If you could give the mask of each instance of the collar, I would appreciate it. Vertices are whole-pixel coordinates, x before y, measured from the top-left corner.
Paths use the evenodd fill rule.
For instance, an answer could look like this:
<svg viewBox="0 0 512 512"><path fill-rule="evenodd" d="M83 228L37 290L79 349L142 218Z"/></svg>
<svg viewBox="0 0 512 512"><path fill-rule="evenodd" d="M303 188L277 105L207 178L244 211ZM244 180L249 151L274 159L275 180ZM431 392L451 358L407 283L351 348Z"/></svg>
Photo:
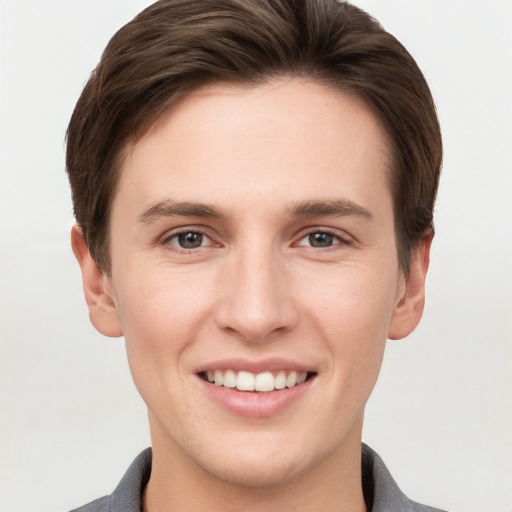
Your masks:
<svg viewBox="0 0 512 512"><path fill-rule="evenodd" d="M406 497L396 484L381 458L366 444L362 444L362 480L363 490L368 512L442 512L437 509L417 504ZM111 496L108 511L113 512L142 512L142 495L151 473L152 451L149 447L141 453L133 462Z"/></svg>

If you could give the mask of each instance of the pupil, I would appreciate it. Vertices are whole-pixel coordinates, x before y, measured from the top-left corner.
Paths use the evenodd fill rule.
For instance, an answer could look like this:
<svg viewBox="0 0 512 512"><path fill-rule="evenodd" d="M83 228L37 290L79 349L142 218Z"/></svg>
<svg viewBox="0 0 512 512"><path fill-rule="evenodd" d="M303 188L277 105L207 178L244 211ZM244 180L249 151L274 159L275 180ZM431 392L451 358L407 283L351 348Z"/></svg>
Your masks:
<svg viewBox="0 0 512 512"><path fill-rule="evenodd" d="M316 247L330 247L333 243L334 236L330 234L326 233L314 233L309 235L309 242L311 246Z"/></svg>
<svg viewBox="0 0 512 512"><path fill-rule="evenodd" d="M190 233L183 233L178 235L179 245L183 248L191 249L201 247L203 239L203 235L200 233L188 232Z"/></svg>

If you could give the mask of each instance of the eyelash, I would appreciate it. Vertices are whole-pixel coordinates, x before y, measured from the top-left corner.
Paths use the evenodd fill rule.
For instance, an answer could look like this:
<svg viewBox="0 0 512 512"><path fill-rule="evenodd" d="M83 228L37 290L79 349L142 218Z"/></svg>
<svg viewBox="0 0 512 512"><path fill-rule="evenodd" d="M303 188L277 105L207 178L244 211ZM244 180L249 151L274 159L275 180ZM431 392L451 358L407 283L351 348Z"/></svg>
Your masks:
<svg viewBox="0 0 512 512"><path fill-rule="evenodd" d="M211 236L210 238L203 229L197 228L192 227L178 230L168 234L162 239L162 244L166 246L172 246L171 250L180 252L185 253L190 253L202 248L210 246L220 246L221 244L214 243ZM181 235L200 235L204 239L205 238L211 242L206 246L201 245L196 248L188 248L180 247L177 243L173 243L173 239L174 240L178 241L178 237ZM201 243L204 241L202 239Z"/></svg>
<svg viewBox="0 0 512 512"><path fill-rule="evenodd" d="M313 251L334 249L340 245L352 245L354 242L353 238L345 232L340 231L323 227L312 227L304 230L295 238L296 241L292 243L292 247L302 247ZM214 242L213 238L206 233L204 229L192 227L176 230L166 235L162 241L162 245L166 246L173 251L190 254L204 248L217 247L221 247L222 244ZM310 245L301 244L300 242L314 235L327 235L333 238L333 243L324 247L317 247ZM186 248L178 245L178 237L191 234L201 236L201 244L197 247ZM205 237L209 241L206 245L202 245ZM172 242L176 239L176 243Z"/></svg>
<svg viewBox="0 0 512 512"><path fill-rule="evenodd" d="M297 240L293 245L297 246L303 240L313 235L327 235L334 238L334 243L326 247L322 247L304 246L311 250L326 250L335 248L339 245L351 245L354 241L352 237L345 232L327 228L316 228L312 227L314 228L309 228L300 234Z"/></svg>

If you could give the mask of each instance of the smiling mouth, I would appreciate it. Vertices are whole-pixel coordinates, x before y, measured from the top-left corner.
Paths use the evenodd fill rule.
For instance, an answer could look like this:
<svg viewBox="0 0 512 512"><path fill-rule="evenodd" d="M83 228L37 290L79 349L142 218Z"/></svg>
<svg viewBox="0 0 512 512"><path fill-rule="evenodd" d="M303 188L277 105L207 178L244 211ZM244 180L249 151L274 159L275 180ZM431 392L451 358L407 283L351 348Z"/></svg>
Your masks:
<svg viewBox="0 0 512 512"><path fill-rule="evenodd" d="M236 371L228 369L226 370L220 370L201 372L199 375L202 379L212 384L239 391L266 393L294 387L298 386L311 379L317 373L311 372L283 371L273 372L268 371L256 374L245 371Z"/></svg>

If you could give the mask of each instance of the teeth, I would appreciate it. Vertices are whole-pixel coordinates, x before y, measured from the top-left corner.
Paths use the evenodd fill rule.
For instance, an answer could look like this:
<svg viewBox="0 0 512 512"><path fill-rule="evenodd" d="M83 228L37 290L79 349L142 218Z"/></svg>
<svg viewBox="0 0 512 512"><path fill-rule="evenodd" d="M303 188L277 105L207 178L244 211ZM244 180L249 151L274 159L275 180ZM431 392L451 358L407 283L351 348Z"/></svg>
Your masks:
<svg viewBox="0 0 512 512"><path fill-rule="evenodd" d="M271 372L265 372L256 375L255 380L255 390L260 391L273 391L275 386L274 383L274 378Z"/></svg>
<svg viewBox="0 0 512 512"><path fill-rule="evenodd" d="M266 392L288 388L301 384L307 380L307 372L300 372L292 371L288 373L284 371L280 371L275 374L269 371L255 374L245 371L236 372L230 369L224 371L218 370L206 372L206 376L209 382L213 383L218 386L223 386L229 388L235 388L241 391L251 391Z"/></svg>
<svg viewBox="0 0 512 512"><path fill-rule="evenodd" d="M293 371L287 376L286 381L286 385L289 389L297 384L297 372Z"/></svg>
<svg viewBox="0 0 512 512"><path fill-rule="evenodd" d="M255 391L255 378L253 374L245 371L239 371L237 378L237 389L243 391Z"/></svg>
<svg viewBox="0 0 512 512"><path fill-rule="evenodd" d="M286 386L286 375L284 371L280 371L276 376L274 380L274 388L277 389L284 389Z"/></svg>
<svg viewBox="0 0 512 512"><path fill-rule="evenodd" d="M223 373L220 371L219 370L215 370L214 375L214 379L215 385L219 386L223 385Z"/></svg>
<svg viewBox="0 0 512 512"><path fill-rule="evenodd" d="M223 380L223 385L226 387L231 388L235 388L237 385L237 378L233 370L228 370L224 373Z"/></svg>
<svg viewBox="0 0 512 512"><path fill-rule="evenodd" d="M303 373L297 374L297 385L301 384L305 381L307 377L307 373L301 372Z"/></svg>

